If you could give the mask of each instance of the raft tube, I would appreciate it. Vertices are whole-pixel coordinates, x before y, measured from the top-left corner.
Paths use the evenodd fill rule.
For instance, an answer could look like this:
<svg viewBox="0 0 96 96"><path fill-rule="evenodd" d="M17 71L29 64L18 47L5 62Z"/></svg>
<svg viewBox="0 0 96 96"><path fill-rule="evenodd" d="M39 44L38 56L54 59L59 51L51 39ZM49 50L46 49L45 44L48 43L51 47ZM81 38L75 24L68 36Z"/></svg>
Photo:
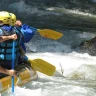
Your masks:
<svg viewBox="0 0 96 96"><path fill-rule="evenodd" d="M34 80L38 77L36 72L33 68L32 70L32 66L30 69L31 69L30 71L27 67L25 68L21 71L19 71L19 77L15 76L17 77L14 77L14 85L16 86L20 86L30 81ZM13 77L9 76L6 76L0 79L0 93L4 92L5 91L9 88L11 87L11 78Z"/></svg>

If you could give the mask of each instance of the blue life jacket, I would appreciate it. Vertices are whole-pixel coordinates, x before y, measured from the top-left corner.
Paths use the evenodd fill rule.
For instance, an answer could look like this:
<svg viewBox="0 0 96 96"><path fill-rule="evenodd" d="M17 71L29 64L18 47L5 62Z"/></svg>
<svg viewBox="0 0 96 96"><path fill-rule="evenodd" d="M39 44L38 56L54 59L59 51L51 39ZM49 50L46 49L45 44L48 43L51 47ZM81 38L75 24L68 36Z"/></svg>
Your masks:
<svg viewBox="0 0 96 96"><path fill-rule="evenodd" d="M31 27L25 24L21 25L23 26L17 27L16 27L18 31L20 31L22 34L21 38L22 36L22 40L19 41L21 41L20 44L21 46L24 50L26 53L26 48L24 44L24 43L28 43L33 37L34 36L36 31L37 31L37 29L33 27Z"/></svg>
<svg viewBox="0 0 96 96"><path fill-rule="evenodd" d="M13 44L13 40L7 40L5 41L0 43L0 59L3 60L12 60L12 52ZM11 26L0 26L0 36L8 36L16 33L18 36L18 31L14 28ZM20 49L19 45L20 41L18 38L16 41L15 39L15 52L14 56L15 60L18 59L19 55L20 57L20 51L19 53Z"/></svg>

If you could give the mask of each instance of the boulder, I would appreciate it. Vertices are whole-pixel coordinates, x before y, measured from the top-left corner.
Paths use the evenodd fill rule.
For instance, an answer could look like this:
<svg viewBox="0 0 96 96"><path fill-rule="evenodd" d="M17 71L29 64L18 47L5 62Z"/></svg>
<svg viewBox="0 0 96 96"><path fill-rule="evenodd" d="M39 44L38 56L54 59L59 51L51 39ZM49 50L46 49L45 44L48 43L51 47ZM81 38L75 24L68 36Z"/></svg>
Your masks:
<svg viewBox="0 0 96 96"><path fill-rule="evenodd" d="M79 46L81 52L87 52L89 55L96 56L96 37L95 37L90 40L85 41L81 42L81 44Z"/></svg>

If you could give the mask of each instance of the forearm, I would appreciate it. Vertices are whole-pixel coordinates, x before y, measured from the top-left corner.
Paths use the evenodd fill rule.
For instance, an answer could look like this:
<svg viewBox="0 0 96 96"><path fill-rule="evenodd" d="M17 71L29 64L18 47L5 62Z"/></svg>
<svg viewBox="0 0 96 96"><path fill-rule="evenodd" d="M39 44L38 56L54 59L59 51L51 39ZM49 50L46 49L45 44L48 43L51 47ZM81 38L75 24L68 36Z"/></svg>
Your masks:
<svg viewBox="0 0 96 96"><path fill-rule="evenodd" d="M0 36L0 42L2 42L10 39L15 40L17 39L17 35L15 34L8 36Z"/></svg>
<svg viewBox="0 0 96 96"><path fill-rule="evenodd" d="M1 42L11 39L11 36L0 36L0 42Z"/></svg>
<svg viewBox="0 0 96 96"><path fill-rule="evenodd" d="M0 66L0 73L9 74L9 70L6 69Z"/></svg>
<svg viewBox="0 0 96 96"><path fill-rule="evenodd" d="M12 76L16 76L16 73L15 75L16 71L12 69L10 70L4 68L0 66L0 73L8 74L8 75Z"/></svg>

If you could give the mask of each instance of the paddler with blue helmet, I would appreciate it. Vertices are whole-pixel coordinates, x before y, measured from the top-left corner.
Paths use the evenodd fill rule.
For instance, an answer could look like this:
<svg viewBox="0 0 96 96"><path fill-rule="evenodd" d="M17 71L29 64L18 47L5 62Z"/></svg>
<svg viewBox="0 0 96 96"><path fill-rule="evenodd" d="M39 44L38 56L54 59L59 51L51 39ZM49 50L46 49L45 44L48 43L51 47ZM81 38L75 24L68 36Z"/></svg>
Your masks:
<svg viewBox="0 0 96 96"><path fill-rule="evenodd" d="M20 55L20 51L19 53L20 47L19 48L20 43L19 45L20 39L20 37L17 30L15 29L13 29L15 28L11 26L12 19L11 15L7 12L5 11L1 11L0 14L0 73L9 74L7 75L15 76L15 73L16 71L10 68L12 68L12 49L13 45L12 47L13 41L14 39L15 41L15 52L14 56L15 62L15 67L18 62L18 59Z"/></svg>

